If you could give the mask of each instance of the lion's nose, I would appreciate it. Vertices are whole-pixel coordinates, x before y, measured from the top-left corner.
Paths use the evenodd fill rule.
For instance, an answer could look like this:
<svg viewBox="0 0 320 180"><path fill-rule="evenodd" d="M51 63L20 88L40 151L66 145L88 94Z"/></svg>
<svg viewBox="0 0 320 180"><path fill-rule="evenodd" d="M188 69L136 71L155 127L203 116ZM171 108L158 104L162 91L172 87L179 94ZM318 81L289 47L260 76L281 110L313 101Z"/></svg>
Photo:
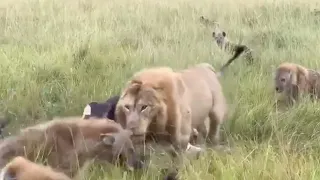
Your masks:
<svg viewBox="0 0 320 180"><path fill-rule="evenodd" d="M135 121L131 121L127 123L127 129L132 130L138 127L138 123Z"/></svg>

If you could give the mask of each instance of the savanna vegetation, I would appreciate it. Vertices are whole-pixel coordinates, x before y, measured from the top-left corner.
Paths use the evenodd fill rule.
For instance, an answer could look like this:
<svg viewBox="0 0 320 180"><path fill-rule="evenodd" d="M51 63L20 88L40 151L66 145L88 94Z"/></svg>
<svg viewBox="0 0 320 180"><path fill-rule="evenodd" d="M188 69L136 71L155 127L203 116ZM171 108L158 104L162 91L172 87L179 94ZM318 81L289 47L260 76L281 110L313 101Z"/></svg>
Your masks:
<svg viewBox="0 0 320 180"><path fill-rule="evenodd" d="M22 127L57 116L80 115L87 102L94 101L101 101L120 92L125 82L134 72L147 67L163 65L177 69L181 69L202 62L209 62L217 69L231 56L218 48L211 36L213 29L201 25L198 18L202 15L210 19L218 21L231 40L243 43L254 49L255 63L248 67L241 58L236 60L221 79L230 109L229 117L223 128L222 138L231 148L231 154L211 152L189 164L180 172L181 179L191 180L196 179L256 179L265 180L302 179L320 179L320 104L306 100L285 111L276 111L274 105L273 71L281 62L290 61L315 69L319 68L320 46L320 16L312 13L313 9L319 7L316 0L281 0L277 1L267 0L260 1L250 0L203 0L199 1L189 0L137 0L133 1L125 0L1 0L0 5L0 111L11 120L7 131L13 133ZM147 172L139 176L123 172L119 169L108 167L105 171L95 167L85 174L87 179L137 179L154 180L160 178L157 164L153 164Z"/></svg>

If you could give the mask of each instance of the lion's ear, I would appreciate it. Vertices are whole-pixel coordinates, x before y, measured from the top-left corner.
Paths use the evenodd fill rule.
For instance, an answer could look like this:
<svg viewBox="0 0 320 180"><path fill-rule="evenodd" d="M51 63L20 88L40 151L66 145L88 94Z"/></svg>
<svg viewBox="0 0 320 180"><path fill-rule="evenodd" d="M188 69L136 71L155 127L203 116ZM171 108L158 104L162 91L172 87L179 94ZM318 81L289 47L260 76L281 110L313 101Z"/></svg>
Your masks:
<svg viewBox="0 0 320 180"><path fill-rule="evenodd" d="M131 80L126 83L126 87L123 90L121 94L119 99L121 99L128 94L134 94L138 93L142 84L142 82L137 80Z"/></svg>
<svg viewBox="0 0 320 180"><path fill-rule="evenodd" d="M136 85L141 85L142 83L142 81L136 79L132 79L130 82L131 85L138 84Z"/></svg>
<svg viewBox="0 0 320 180"><path fill-rule="evenodd" d="M131 82L132 81L127 81L125 85L122 89L120 93L120 95L119 100L123 98L127 93L129 86L130 88Z"/></svg>

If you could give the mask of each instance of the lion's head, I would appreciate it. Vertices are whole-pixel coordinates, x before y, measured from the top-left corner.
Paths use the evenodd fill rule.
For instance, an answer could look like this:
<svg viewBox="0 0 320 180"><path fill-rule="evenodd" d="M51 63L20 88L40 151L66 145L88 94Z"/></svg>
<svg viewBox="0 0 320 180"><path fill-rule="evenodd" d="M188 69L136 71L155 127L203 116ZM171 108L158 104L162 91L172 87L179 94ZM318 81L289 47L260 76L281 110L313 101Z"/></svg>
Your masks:
<svg viewBox="0 0 320 180"><path fill-rule="evenodd" d="M150 125L154 125L156 129L152 129L152 131L164 131L167 122L168 116L172 116L170 112L175 110L175 102L181 88L176 88L182 86L182 81L177 81L176 74L169 68L154 68L142 71L134 75L132 79L128 83L126 87L123 91L116 108L116 119L124 128L132 130L134 135L145 135L149 129Z"/></svg>

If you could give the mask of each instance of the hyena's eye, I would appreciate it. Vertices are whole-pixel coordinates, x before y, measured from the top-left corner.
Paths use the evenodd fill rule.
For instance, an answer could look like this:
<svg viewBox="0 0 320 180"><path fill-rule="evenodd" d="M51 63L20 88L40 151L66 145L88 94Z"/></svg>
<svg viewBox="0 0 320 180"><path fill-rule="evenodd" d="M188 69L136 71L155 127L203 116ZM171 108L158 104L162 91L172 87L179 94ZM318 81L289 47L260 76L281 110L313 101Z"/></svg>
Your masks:
<svg viewBox="0 0 320 180"><path fill-rule="evenodd" d="M130 154L134 154L135 150L134 152L134 148L129 148L128 151Z"/></svg>
<svg viewBox="0 0 320 180"><path fill-rule="evenodd" d="M285 78L281 78L280 80L281 82L285 82Z"/></svg>

